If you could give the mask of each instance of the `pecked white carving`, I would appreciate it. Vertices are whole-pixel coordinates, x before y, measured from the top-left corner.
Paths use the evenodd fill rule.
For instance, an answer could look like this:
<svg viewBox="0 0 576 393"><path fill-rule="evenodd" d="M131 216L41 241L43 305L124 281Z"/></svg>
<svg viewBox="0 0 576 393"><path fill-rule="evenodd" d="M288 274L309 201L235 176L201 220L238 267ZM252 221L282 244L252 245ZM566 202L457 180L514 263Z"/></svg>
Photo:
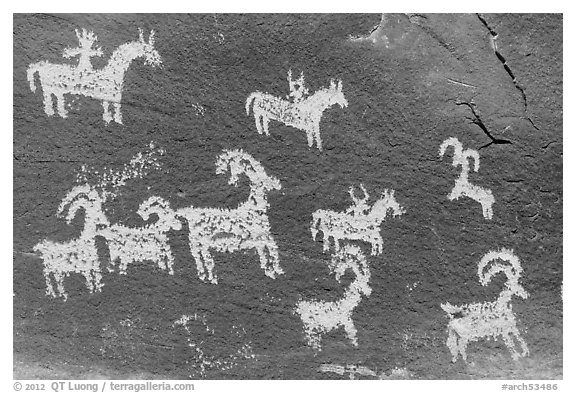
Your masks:
<svg viewBox="0 0 576 393"><path fill-rule="evenodd" d="M355 279L346 290L342 299L332 302L314 300L308 301L298 301L295 311L300 317L303 323L308 345L319 351L321 350L321 343L322 335L342 326L348 338L354 346L358 345L356 334L357 330L352 319L352 312L360 302L362 296L370 296L372 290L368 284L371 274L365 256L358 246L346 245L334 254L329 265L330 271L335 274L335 278L339 282L347 269L351 269L355 275Z"/></svg>
<svg viewBox="0 0 576 393"><path fill-rule="evenodd" d="M96 246L96 237L101 236L106 240L112 261L120 261L120 274L125 274L129 263L145 260L156 262L161 269L168 269L172 275L173 259L166 234L170 228L180 229L182 224L176 217L174 211L170 209L168 202L159 197L153 196L141 204L138 213L146 222L152 215L157 215L159 219L140 228L131 228L118 224L111 225L102 207L109 198L117 198L118 191L129 180L140 179L151 170L161 168L157 156L165 153L162 149L155 149L151 142L149 152L137 154L119 170L105 168L101 171L83 166L76 178L77 185L72 188L62 200L57 210L57 216L61 216L68 209L66 220L69 225L79 210L83 209L85 213L84 227L79 238L60 243L45 239L34 247L34 251L42 258L44 265L44 274L46 281L46 292L48 296L68 298L64 285L64 278L73 273L79 273L85 277L87 286L90 292L100 291L103 285L100 263ZM53 281L57 284L55 291Z"/></svg>
<svg viewBox="0 0 576 393"><path fill-rule="evenodd" d="M336 251L340 249L340 240L344 239L365 241L371 243L371 255L378 255L382 252L383 244L383 240L380 234L380 225L387 215L388 210L391 210L394 217L402 215L406 210L398 204L394 197L394 190L389 191L385 190L377 201L370 207L367 203L369 196L362 184L361 187L365 195L363 199L355 197L352 186L348 191L354 203L344 212L320 209L314 212L311 227L312 238L315 240L319 231L323 231L323 247L324 251L329 251L329 237L333 238Z"/></svg>
<svg viewBox="0 0 576 393"><path fill-rule="evenodd" d="M35 252L39 253L44 262L43 272L46 282L46 294L55 297L61 296L66 300L68 296L64 288L63 279L73 273L78 273L83 275L86 281L86 286L90 292L100 291L103 285L101 281L102 277L100 267L95 240L97 234L100 227L110 225L102 209L103 200L98 192L88 185L81 185L73 188L63 199L58 209L57 215L61 216L68 205L67 223L70 224L79 209L84 209L85 215L84 227L78 238L61 243L45 240L37 244L34 248ZM55 279L57 293L54 291L51 276Z"/></svg>
<svg viewBox="0 0 576 393"><path fill-rule="evenodd" d="M233 252L245 249L256 249L260 260L260 265L267 276L274 279L278 274L283 274L279 261L278 248L270 232L270 226L267 213L268 206L267 195L269 191L282 189L279 180L274 177L267 175L262 165L249 154L241 150L225 150L218 158L216 164L216 173L221 174L229 170L231 175L228 183L237 187L240 174L244 174L250 181L250 193L247 200L234 209L187 207L176 210L177 215L186 219L189 227L189 244L191 253L196 263L199 278L217 284L217 276L214 272L214 261L211 254L211 250L222 252Z"/></svg>
<svg viewBox="0 0 576 393"><path fill-rule="evenodd" d="M119 262L119 274L125 274L129 264L137 262L150 261L155 262L161 270L167 269L172 276L174 259L168 241L167 232L171 230L180 230L182 226L175 213L170 207L169 202L160 197L152 196L140 205L137 213L146 221L154 214L158 217L157 221L141 227L129 227L119 224L114 224L99 231L98 234L104 237L107 241L111 259L113 264Z"/></svg>
<svg viewBox="0 0 576 393"><path fill-rule="evenodd" d="M481 284L485 287L496 273L503 272L507 278L505 287L495 301L455 306L449 303L440 304L442 308L449 316L447 345L452 355L452 361L456 363L459 353L465 362L467 358L466 349L469 342L478 340L482 338L492 338L496 339L501 336L515 361L529 354L528 346L521 336L516 325L516 318L512 309L511 300L513 295L526 299L529 295L518 282L523 271L518 257L510 250L503 248L499 251L490 251L482 258L478 266L478 276ZM517 340L522 350L521 354L516 351L513 337ZM501 260L509 264L497 262L490 264L496 260ZM485 271L488 266L489 270Z"/></svg>
<svg viewBox="0 0 576 393"><path fill-rule="evenodd" d="M84 28L81 33L76 29L76 34L81 47L64 49L63 57L67 58L79 56L79 62L77 66L66 64L54 64L44 61L30 64L27 70L27 76L32 92L36 91L34 76L37 72L43 89L44 101L44 110L47 115L52 117L55 113L53 107L53 96L55 97L57 108L56 113L65 119L68 113L65 107L64 94L81 95L102 101L103 111L103 118L107 125L112 120L122 125L121 104L124 76L132 61L140 57L144 57L146 65L157 66L161 65L161 57L154 47L154 31L152 30L149 36L148 43L144 41L143 32L140 28L138 41L129 42L122 45L113 52L106 66L101 69L93 69L89 58L93 56L102 56L101 48L92 49L92 45L97 39L93 32L87 32ZM114 117L109 110L110 102L114 107Z"/></svg>
<svg viewBox="0 0 576 393"><path fill-rule="evenodd" d="M287 98L293 98L292 102L269 94L257 91L250 94L246 101L246 112L249 116L251 104L258 133L269 135L268 124L270 120L279 121L286 125L305 131L309 147L313 146L314 140L319 150L322 150L322 141L320 135L320 121L325 109L338 103L343 108L347 107L348 103L342 91L342 81L335 82L331 79L329 88L323 88L309 96L309 90L305 87L303 72L297 81L292 80L291 69L288 73L288 79L290 87L290 93Z"/></svg>
<svg viewBox="0 0 576 393"><path fill-rule="evenodd" d="M472 184L468 181L468 176L470 168L468 158L473 159L474 163L474 171L478 173L480 160L478 151L470 149L463 150L461 142L457 138L451 137L443 142L440 147L440 158L444 155L449 146L454 147L454 153L452 165L456 168L459 164L462 168L460 176L455 182L455 185L448 197L449 200L459 199L460 197L465 196L475 200L481 204L484 218L488 219L492 219L493 213L492 206L495 200L491 191Z"/></svg>

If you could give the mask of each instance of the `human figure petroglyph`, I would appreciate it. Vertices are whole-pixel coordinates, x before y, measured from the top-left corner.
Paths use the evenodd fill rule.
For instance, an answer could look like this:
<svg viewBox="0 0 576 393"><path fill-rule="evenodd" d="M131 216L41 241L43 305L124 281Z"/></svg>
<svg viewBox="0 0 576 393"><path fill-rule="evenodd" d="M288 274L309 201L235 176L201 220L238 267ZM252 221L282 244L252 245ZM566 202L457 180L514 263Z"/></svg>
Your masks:
<svg viewBox="0 0 576 393"><path fill-rule="evenodd" d="M361 301L362 296L369 297L372 291L368 284L371 274L365 256L358 246L346 245L334 254L329 265L330 271L335 274L336 281L341 282L341 278L348 269L353 271L355 278L346 289L342 299L333 302L319 301L315 300L311 301L302 300L298 302L295 311L300 317L304 325L307 343L316 350L321 350L321 343L322 335L340 327L343 327L348 338L354 346L358 346L357 331L352 319L352 313Z"/></svg>
<svg viewBox="0 0 576 393"><path fill-rule="evenodd" d="M85 215L84 226L78 238L61 243L45 240L37 244L33 249L43 258L44 268L43 272L46 282L46 295L54 297L62 296L65 301L68 297L63 284L64 278L73 273L80 273L85 277L87 289L91 292L100 291L103 285L101 281L102 277L95 239L100 229L108 226L109 222L103 212L102 207L103 200L96 190L88 185L81 185L73 188L64 198L59 206L57 215L61 216L68 205L68 213L65 221L70 224L78 211L83 208ZM54 291L51 276L55 279L57 292Z"/></svg>
<svg viewBox="0 0 576 393"><path fill-rule="evenodd" d="M470 168L468 159L474 160L474 171L478 173L480 159L478 151L470 149L463 150L461 142L456 138L450 137L441 144L440 149L440 156L442 158L449 146L454 147L454 152L452 165L456 168L459 164L462 168L459 178L455 180L455 185L448 197L449 200L453 200L458 199L462 196L466 196L477 201L481 204L484 218L488 219L492 219L493 213L492 206L495 200L491 191L472 184L468 181L468 176Z"/></svg>
<svg viewBox="0 0 576 393"><path fill-rule="evenodd" d="M371 255L378 255L382 252L383 244L383 240L380 234L380 225L387 215L388 210L391 210L394 217L401 215L405 212L405 209L399 205L394 196L394 190L389 191L385 190L377 201L370 208L366 202L369 196L364 187L360 186L366 196L362 199L355 198L352 187L348 190L354 202L355 203L344 212L320 209L314 212L311 227L312 238L315 240L319 231L323 231L323 247L324 251L328 251L330 245L329 240L332 236L336 252L340 249L340 240L344 239L365 241L371 243Z"/></svg>
<svg viewBox="0 0 576 393"><path fill-rule="evenodd" d="M459 353L465 362L467 358L466 349L469 342L478 340L482 338L495 339L502 337L514 360L528 355L529 351L526 343L520 335L516 323L516 318L512 308L511 301L513 294L525 300L529 295L519 283L520 276L523 270L518 257L510 250L503 248L498 251L490 251L482 258L478 266L478 275L481 285L486 286L497 273L502 272L507 276L505 287L494 302L476 303L458 306L447 303L441 304L442 309L449 315L448 334L447 345L452 355L452 361L456 363ZM517 353L513 338L518 341L523 353ZM501 260L509 264L505 264L498 262L490 263L497 260Z"/></svg>
<svg viewBox="0 0 576 393"><path fill-rule="evenodd" d="M81 95L102 101L103 111L103 118L107 125L112 120L122 125L121 103L124 79L124 75L133 60L137 58L144 57L146 65L157 66L161 64L161 57L154 47L154 33L152 29L147 42L144 40L143 31L139 28L139 40L122 44L113 52L106 66L101 69L93 70L90 61L90 56L98 55L98 49L91 49L91 45L97 39L92 32L81 35L77 34L81 44L81 48L73 49L67 49L64 53L64 57L80 56L79 65L75 66L67 64L54 64L44 61L30 64L27 70L27 76L32 92L36 91L34 76L37 72L43 89L44 101L44 111L49 117L54 115L52 95L56 98L57 109L56 113L65 119L68 114L65 105L64 94L70 94ZM114 106L114 116L111 115L110 104Z"/></svg>
<svg viewBox="0 0 576 393"><path fill-rule="evenodd" d="M291 91L288 97L293 98L294 102L288 101L270 94L257 91L250 94L246 101L246 112L249 116L251 104L258 133L269 135L268 124L270 120L279 121L286 125L305 131L307 136L308 147L312 147L315 140L317 148L322 151L322 141L320 135L320 121L325 109L337 104L342 108L348 107L348 103L342 91L342 81L331 80L329 88L323 88L308 97L308 90L304 85L304 78L303 73L297 81L292 81L290 70L288 76Z"/></svg>
<svg viewBox="0 0 576 393"><path fill-rule="evenodd" d="M145 222L154 214L158 217L156 221L140 227L129 227L119 224L114 224L99 231L98 234L106 239L112 264L119 263L119 273L125 275L129 264L138 262L149 261L155 262L161 270L167 270L171 276L174 272L173 268L174 258L168 240L167 232L171 230L181 230L182 224L170 207L169 202L160 197L152 196L141 204L137 212Z"/></svg>
<svg viewBox="0 0 576 393"><path fill-rule="evenodd" d="M288 78L290 93L285 97L289 100L292 99L294 103L299 103L302 99L307 97L309 94L309 89L305 85L304 75L302 71L299 78L295 82L292 78L292 73L291 68L288 72Z"/></svg>
<svg viewBox="0 0 576 393"><path fill-rule="evenodd" d="M66 48L63 53L63 57L68 59L74 57L79 56L79 62L76 70L81 73L91 72L93 69L91 62L91 57L99 57L103 55L102 49L99 47L92 49L93 44L98 40L96 36L92 31L88 32L84 27L81 34L77 29L75 30L80 46L77 48Z"/></svg>
<svg viewBox="0 0 576 393"><path fill-rule="evenodd" d="M360 187L364 194L364 198L361 199L356 197L354 193L353 187L349 187L349 194L354 204L346 209L346 214L351 214L352 216L359 217L366 215L370 208L370 206L367 202L369 198L369 195L366 190L363 184L360 184Z"/></svg>
<svg viewBox="0 0 576 393"><path fill-rule="evenodd" d="M233 252L244 249L256 249L260 260L260 265L267 276L274 279L278 275L284 273L279 264L278 248L271 233L267 212L269 205L267 201L267 194L273 190L281 190L280 181L274 177L267 175L262 165L249 154L241 150L226 150L217 158L216 173L221 174L229 170L231 175L228 183L237 187L240 174L246 175L250 182L250 193L247 200L234 209L187 207L176 210L177 215L187 220L189 228L189 244L191 253L196 263L199 278L217 284L217 275L213 272L214 262L210 251Z"/></svg>

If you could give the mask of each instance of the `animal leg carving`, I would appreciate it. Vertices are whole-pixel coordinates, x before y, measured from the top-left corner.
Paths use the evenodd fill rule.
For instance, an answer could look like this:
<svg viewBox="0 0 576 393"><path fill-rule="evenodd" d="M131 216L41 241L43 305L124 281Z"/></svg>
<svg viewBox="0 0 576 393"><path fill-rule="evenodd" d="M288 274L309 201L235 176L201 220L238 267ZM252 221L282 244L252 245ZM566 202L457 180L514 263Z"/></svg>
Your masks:
<svg viewBox="0 0 576 393"><path fill-rule="evenodd" d="M103 102L102 100L103 112L103 119L107 125L113 120L112 116L110 113L109 106L109 102L105 100Z"/></svg>
<svg viewBox="0 0 576 393"><path fill-rule="evenodd" d="M60 94L56 96L57 110L59 114L62 118L67 118L68 113L66 109L65 108L65 102L63 94Z"/></svg>
<svg viewBox="0 0 576 393"><path fill-rule="evenodd" d="M44 107L45 113L49 116L53 116L55 113L53 107L52 95L49 91L44 91L43 95L44 97Z"/></svg>
<svg viewBox="0 0 576 393"><path fill-rule="evenodd" d="M113 103L115 113L114 114L114 121L122 125L121 103L119 102L114 102L114 105Z"/></svg>

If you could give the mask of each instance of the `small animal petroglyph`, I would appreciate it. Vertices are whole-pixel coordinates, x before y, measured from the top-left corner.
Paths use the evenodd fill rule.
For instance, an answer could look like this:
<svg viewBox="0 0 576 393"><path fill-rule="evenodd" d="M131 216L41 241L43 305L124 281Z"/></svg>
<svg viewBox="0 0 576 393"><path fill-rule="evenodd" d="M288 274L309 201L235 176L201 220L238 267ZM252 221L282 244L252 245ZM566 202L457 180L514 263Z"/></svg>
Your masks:
<svg viewBox="0 0 576 393"><path fill-rule="evenodd" d="M154 30L150 33L148 42L144 42L143 31L139 28L139 40L126 43L117 48L111 55L107 65L101 69L93 69L90 57L103 55L100 48L91 49L97 38L93 32L87 32L84 28L81 33L76 30L76 34L80 43L80 48L66 48L62 56L68 58L79 56L79 62L77 66L66 64L54 64L44 61L30 64L27 70L27 76L32 92L36 91L34 76L37 72L43 90L44 100L44 111L49 116L54 116L53 101L52 95L56 98L57 114L64 118L68 115L65 105L64 94L80 95L93 98L102 101L103 111L103 118L107 125L112 120L118 123L122 124L121 104L124 76L132 61L140 57L144 57L146 65L157 66L161 65L161 57L154 47ZM114 117L109 110L110 102L114 107Z"/></svg>
<svg viewBox="0 0 576 393"><path fill-rule="evenodd" d="M167 232L171 230L178 230L182 229L182 224L170 207L169 202L160 197L152 196L140 205L137 213L146 221L154 214L158 216L157 221L141 227L129 227L119 224L114 224L99 231L98 234L106 239L112 263L119 262L119 274L125 274L129 264L137 262L148 261L155 262L161 270L168 269L169 274L173 275L173 264L174 260L168 240Z"/></svg>
<svg viewBox="0 0 576 393"><path fill-rule="evenodd" d="M362 184L361 188L364 193L364 198L362 199L355 197L352 186L348 191L354 203L344 212L339 212L320 209L314 212L311 227L312 238L315 240L318 232L323 231L323 247L324 251L329 251L329 237L333 238L336 251L340 249L339 241L343 239L354 240L360 240L368 242L372 245L371 255L378 255L382 252L383 244L383 240L380 234L380 225L385 218L388 210L391 210L394 217L398 216L404 213L405 211L394 198L394 190L390 191L386 190L382 193L381 197L370 207L367 203L369 196Z"/></svg>
<svg viewBox="0 0 576 393"><path fill-rule="evenodd" d="M317 350L321 350L321 344L322 335L340 327L343 327L348 338L354 346L358 345L356 335L357 331L352 319L352 312L359 304L362 296L370 296L372 290L368 284L371 274L365 256L358 246L346 245L334 254L329 265L330 271L335 274L335 278L339 282L347 269L351 269L355 276L354 280L345 291L343 298L335 302L317 301L298 301L295 311L300 317L303 323L308 345Z"/></svg>
<svg viewBox="0 0 576 393"><path fill-rule="evenodd" d="M85 215L84 227L78 238L61 243L45 240L37 244L33 249L42 257L44 264L43 272L46 282L46 294L55 297L61 296L66 300L68 296L63 285L64 278L73 273L80 273L85 277L87 289L91 292L100 291L102 287L101 278L102 278L96 245L95 238L100 228L108 226L109 222L103 212L102 207L103 200L97 192L88 185L81 185L73 188L64 198L58 209L59 217L68 205L67 224L71 223L79 209L84 209ZM56 281L57 294L54 290L51 277Z"/></svg>
<svg viewBox="0 0 576 393"><path fill-rule="evenodd" d="M459 164L462 168L460 176L455 182L455 185L448 197L449 200L453 200L458 199L462 196L466 196L477 201L481 204L484 218L488 219L492 219L493 213L492 206L495 201L491 190L482 188L478 186L471 184L468 179L469 169L470 171L468 158L473 159L474 163L474 171L478 172L480 159L479 154L476 150L468 149L464 150L460 141L456 138L450 137L441 144L439 153L442 158L449 146L454 147L454 152L452 165L456 168Z"/></svg>
<svg viewBox="0 0 576 393"><path fill-rule="evenodd" d="M335 82L331 79L329 88L323 88L311 95L305 86L303 72L297 81L292 80L291 69L288 74L290 90L288 97L294 100L292 102L269 94L257 91L250 94L246 102L246 114L250 114L250 106L253 102L252 108L258 133L269 135L268 124L270 120L278 121L306 132L309 147L313 146L314 140L319 150L322 150L322 141L320 135L320 121L325 109L338 103L343 108L347 107L348 103L342 91L342 81Z"/></svg>
<svg viewBox="0 0 576 393"><path fill-rule="evenodd" d="M228 183L237 187L240 174L244 174L250 180L250 193L248 199L235 209L201 208L191 206L177 210L177 215L187 220L189 228L189 244L191 253L196 262L199 278L217 284L217 275L213 272L214 266L214 261L211 254L211 250L222 252L233 252L244 249L256 249L260 260L260 265L266 275L273 279L279 274L283 274L279 261L278 248L270 232L270 226L267 213L268 206L267 197L268 192L282 189L279 180L274 177L267 175L262 165L249 154L241 150L226 150L217 158L216 173L220 174L225 172L229 169L231 176Z"/></svg>
<svg viewBox="0 0 576 393"><path fill-rule="evenodd" d="M480 282L483 286L487 285L495 274L502 272L506 275L507 279L505 286L496 300L492 302L477 303L458 306L447 303L441 305L442 309L449 315L448 334L447 345L452 355L452 361L456 363L459 353L465 362L467 358L466 349L469 342L478 340L482 338L495 338L502 337L514 360L529 354L527 345L520 335L516 323L516 318L512 310L511 300L513 295L526 299L529 295L518 282L523 271L518 257L510 250L503 248L499 251L490 251L482 258L478 266L478 275ZM522 350L521 354L516 351L513 337L517 340ZM504 264L499 262L490 263L497 260L501 260L508 263ZM489 266L489 270L484 270Z"/></svg>

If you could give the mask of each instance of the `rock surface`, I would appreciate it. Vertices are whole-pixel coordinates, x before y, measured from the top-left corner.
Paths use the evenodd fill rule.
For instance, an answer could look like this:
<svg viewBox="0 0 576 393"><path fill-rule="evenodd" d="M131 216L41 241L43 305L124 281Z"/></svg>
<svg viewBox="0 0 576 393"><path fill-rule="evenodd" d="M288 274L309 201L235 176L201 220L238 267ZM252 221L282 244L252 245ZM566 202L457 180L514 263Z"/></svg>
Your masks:
<svg viewBox="0 0 576 393"><path fill-rule="evenodd" d="M442 379L483 378L562 378L562 15L538 14L260 15L33 15L14 15L13 249L14 291L14 378L117 378L302 379L363 377ZM80 210L69 223L56 212L66 194L84 181L95 188L104 173L120 174L135 157L158 152L145 168L136 164L124 182L109 183L103 209L110 224L138 228L150 223L136 213L148 197L162 197L174 211L188 207L233 209L248 199L251 183L241 173L237 188L228 183L230 172L216 173L216 160L224 151L236 149L249 153L282 187L267 194L269 224L283 273L272 280L261 267L255 248L225 253L212 250L218 284L200 280L189 246L191 223L181 218L182 228L167 231L174 275L150 261L129 264L124 275L111 262L106 238L95 236L103 288L90 293L81 274L73 273L62 279L68 298L47 296L43 259L33 248L44 240L63 243L79 237L88 213ZM361 248L370 270L369 288L351 311L358 346L354 346L342 327L322 333L321 352L307 345L303 322L294 307L302 300L337 302L356 281L352 268L337 278L330 266L333 247L324 253L320 234L314 242L309 231L313 213L319 209L343 212L352 205L349 187L361 198L360 184L367 189L370 207L388 189L406 212L395 217L389 214L377 229L384 242L380 255L372 255L369 242L341 240ZM163 61L159 68L135 58L123 76L122 122L104 121L101 100L79 95L65 95L67 118L45 114L42 84L36 76L34 93L26 76L29 65L40 61L78 66L78 58L63 59L63 51L78 44L74 29L93 31L104 55L91 58L94 71L105 67L114 49L138 39L140 27L146 42L154 29L153 45ZM447 344L449 318L440 304L461 305L495 300L507 282L503 273L482 287L476 272L483 255L502 248L513 249L523 268L519 282L531 296L511 298L518 328L531 352L514 363L502 339L473 341L467 346L468 364L459 358L454 364ZM319 121L323 150L308 145L305 131L271 119L268 136L257 132L253 114L246 115L246 98L256 90L289 101L288 69L294 81L302 73L310 95L339 80L348 106L328 106ZM479 154L479 170L469 172L469 182L493 193L493 218L486 219L478 202L468 197L448 199L462 168L452 165L454 149L439 156L440 145L451 136Z"/></svg>

